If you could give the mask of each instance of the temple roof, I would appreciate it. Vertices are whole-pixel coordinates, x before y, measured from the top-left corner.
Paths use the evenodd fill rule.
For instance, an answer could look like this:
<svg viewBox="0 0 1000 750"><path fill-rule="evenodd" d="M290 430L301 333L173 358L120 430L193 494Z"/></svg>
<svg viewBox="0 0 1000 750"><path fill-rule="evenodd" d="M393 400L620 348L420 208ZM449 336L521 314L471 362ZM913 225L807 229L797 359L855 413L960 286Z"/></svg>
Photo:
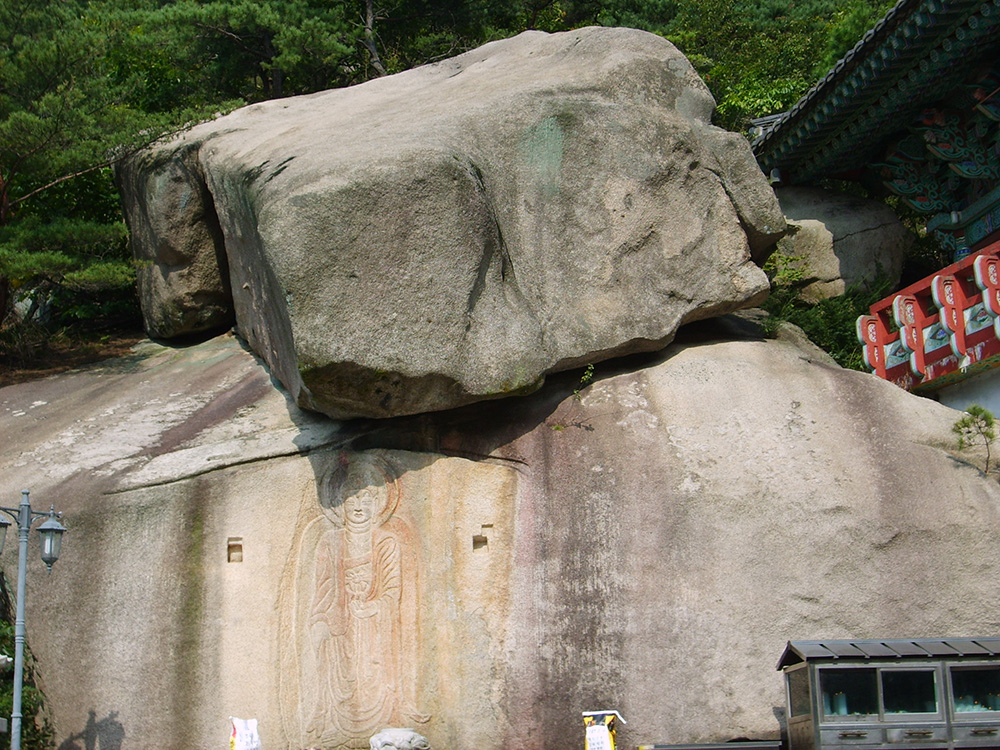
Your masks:
<svg viewBox="0 0 1000 750"><path fill-rule="evenodd" d="M790 110L763 127L764 132L752 143L754 152L765 175L779 168L784 183L807 183L857 170L882 158L887 140L907 128L923 109L949 97L964 85L972 72L995 62L1000 55L1000 0L900 0L885 17L856 44L821 81L812 87Z"/></svg>

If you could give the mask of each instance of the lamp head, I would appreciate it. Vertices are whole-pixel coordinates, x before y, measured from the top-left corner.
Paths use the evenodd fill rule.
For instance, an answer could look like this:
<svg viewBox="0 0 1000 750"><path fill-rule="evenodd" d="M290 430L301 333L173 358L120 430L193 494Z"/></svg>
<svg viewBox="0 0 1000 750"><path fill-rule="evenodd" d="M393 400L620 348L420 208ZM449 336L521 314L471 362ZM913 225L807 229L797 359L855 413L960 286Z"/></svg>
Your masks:
<svg viewBox="0 0 1000 750"><path fill-rule="evenodd" d="M4 546L7 529L11 525L11 521L4 517L0 516L0 555L2 553Z"/></svg>
<svg viewBox="0 0 1000 750"><path fill-rule="evenodd" d="M54 506L50 506L49 518L38 527L41 546L41 556L50 573L53 564L58 560L61 552L61 538L66 529L57 519L59 515L54 510Z"/></svg>

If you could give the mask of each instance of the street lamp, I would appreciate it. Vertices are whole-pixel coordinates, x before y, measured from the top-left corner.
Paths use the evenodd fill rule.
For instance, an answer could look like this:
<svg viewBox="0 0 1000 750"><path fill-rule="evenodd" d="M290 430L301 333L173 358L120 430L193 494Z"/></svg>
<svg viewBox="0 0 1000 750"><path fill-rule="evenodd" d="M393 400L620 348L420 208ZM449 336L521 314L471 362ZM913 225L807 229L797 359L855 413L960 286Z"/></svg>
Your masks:
<svg viewBox="0 0 1000 750"><path fill-rule="evenodd" d="M23 490L19 508L9 508L0 506L0 510L13 518L19 528L18 576L16 598L14 679L13 703L11 721L11 750L20 750L21 741L23 673L25 630L25 589L29 532L32 524L41 518L48 519L38 527L41 544L41 556L49 572L60 555L62 534L67 530L57 520L62 514L54 511L53 505L47 513L31 510L28 490ZM0 554L3 549L7 529L11 522L0 516Z"/></svg>

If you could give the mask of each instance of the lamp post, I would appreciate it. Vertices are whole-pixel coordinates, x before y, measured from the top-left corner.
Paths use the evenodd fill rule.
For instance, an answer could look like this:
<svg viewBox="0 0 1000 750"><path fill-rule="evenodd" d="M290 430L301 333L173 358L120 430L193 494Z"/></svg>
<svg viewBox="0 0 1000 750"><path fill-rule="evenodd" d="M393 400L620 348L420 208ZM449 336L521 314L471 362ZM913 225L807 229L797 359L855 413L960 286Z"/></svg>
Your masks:
<svg viewBox="0 0 1000 750"><path fill-rule="evenodd" d="M21 742L23 673L25 630L25 590L29 532L32 524L42 518L48 519L38 527L41 544L41 556L49 571L60 555L62 534L67 530L57 520L62 514L54 511L53 505L48 512L33 511L30 505L28 490L23 490L19 508L9 508L0 506L0 510L13 518L19 529L18 575L16 598L14 680L13 703L11 721L11 750L20 750ZM7 529L11 522L0 516L0 554L3 549Z"/></svg>

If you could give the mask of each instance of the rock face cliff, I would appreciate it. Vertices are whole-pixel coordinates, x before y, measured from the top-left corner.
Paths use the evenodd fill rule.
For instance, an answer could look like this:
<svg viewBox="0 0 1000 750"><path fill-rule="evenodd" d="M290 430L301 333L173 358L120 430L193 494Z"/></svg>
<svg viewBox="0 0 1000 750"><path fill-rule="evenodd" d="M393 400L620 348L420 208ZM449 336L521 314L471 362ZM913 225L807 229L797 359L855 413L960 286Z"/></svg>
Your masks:
<svg viewBox="0 0 1000 750"><path fill-rule="evenodd" d="M630 721L621 734L623 745L778 736L784 692L774 664L788 638L955 636L995 633L1000 557L1000 486L948 451L957 413L862 373L840 370L798 347L703 324L659 354L598 367L594 381L580 390L579 372L554 377L535 395L428 416L340 423L301 410L273 383L265 366L230 335L181 350L149 344L131 359L0 390L0 446L0 496L11 506L27 486L36 505L63 509L70 532L50 578L32 552L28 600L29 640L60 744L88 730L88 717L131 748L184 749L224 744L230 715L258 718L266 749L361 747L382 725L413 726L437 748L567 747L582 742L581 710L615 707Z"/></svg>
<svg viewBox="0 0 1000 750"><path fill-rule="evenodd" d="M680 324L735 310L762 299L768 283L757 265L785 229L781 213L743 138L709 125L715 102L685 58L667 40L638 30L589 28L561 34L526 33L435 64L350 88L254 105L205 124L134 159L118 171L136 255L146 324L151 335L165 338L235 324L300 405L337 417L384 417L438 410L533 389L550 373L624 354L663 348Z"/></svg>
<svg viewBox="0 0 1000 750"><path fill-rule="evenodd" d="M780 213L743 140L710 127L711 99L685 60L666 41L639 32L589 29L562 35L526 34L430 67L345 90L247 107L138 158L122 170L150 332L165 337L236 323L238 330L187 348L146 343L133 356L78 372L0 389L0 483L0 497L12 506L27 486L36 504L62 509L70 534L50 579L32 559L28 636L60 747L187 750L224 744L230 716L257 717L266 750L361 748L385 726L412 726L436 748L569 748L582 742L581 710L615 708L627 718L621 745L779 736L784 692L773 666L787 639L975 635L997 631L999 486L947 450L957 413L865 374L841 370L807 346L769 340L733 317L704 321L759 299L767 284L757 265L784 227ZM564 369L598 361L592 381Z"/></svg>

